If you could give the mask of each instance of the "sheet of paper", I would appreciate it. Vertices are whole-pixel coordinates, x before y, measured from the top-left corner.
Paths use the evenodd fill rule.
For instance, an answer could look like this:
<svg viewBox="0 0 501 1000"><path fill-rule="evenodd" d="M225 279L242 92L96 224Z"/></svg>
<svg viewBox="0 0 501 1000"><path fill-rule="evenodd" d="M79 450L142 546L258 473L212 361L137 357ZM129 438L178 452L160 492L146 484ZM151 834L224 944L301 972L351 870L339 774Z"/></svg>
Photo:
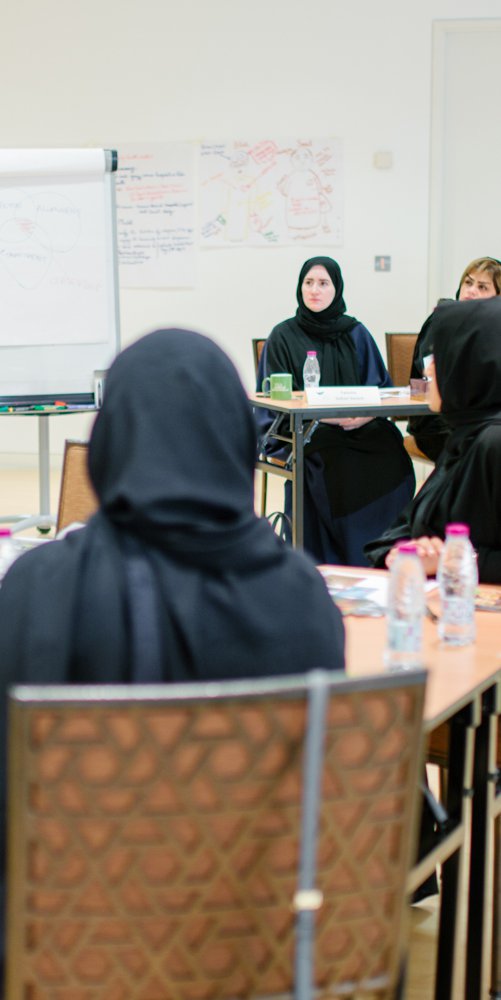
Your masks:
<svg viewBox="0 0 501 1000"><path fill-rule="evenodd" d="M364 575L362 568L359 575L344 573L342 567L330 566L317 566L326 583L329 593L343 614L377 617L385 614L387 605L389 574L379 575ZM436 582L433 578L425 582L425 591L428 592L436 588Z"/></svg>

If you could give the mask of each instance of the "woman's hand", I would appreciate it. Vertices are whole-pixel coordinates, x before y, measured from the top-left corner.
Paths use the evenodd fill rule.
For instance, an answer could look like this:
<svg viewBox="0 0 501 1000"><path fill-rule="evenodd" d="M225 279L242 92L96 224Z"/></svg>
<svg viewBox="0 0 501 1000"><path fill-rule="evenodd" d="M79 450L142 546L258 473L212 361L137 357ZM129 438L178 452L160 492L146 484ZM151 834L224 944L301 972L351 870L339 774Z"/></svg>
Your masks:
<svg viewBox="0 0 501 1000"><path fill-rule="evenodd" d="M369 417L360 417L356 418L324 418L321 422L323 423L340 426L347 431L357 429L372 421L375 418Z"/></svg>
<svg viewBox="0 0 501 1000"><path fill-rule="evenodd" d="M444 544L443 540L436 536L422 536L416 539L412 539L417 543L417 550L426 576L435 576L438 568L438 560ZM385 561L386 567L389 569L394 561L398 552L398 546L394 546L387 554Z"/></svg>

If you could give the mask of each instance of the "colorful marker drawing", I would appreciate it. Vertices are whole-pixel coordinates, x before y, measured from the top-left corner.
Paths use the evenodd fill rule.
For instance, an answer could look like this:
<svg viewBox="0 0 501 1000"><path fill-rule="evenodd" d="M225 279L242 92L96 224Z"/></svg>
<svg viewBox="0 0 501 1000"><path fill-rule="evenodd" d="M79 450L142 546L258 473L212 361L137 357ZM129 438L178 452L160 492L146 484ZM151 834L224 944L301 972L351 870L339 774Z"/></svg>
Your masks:
<svg viewBox="0 0 501 1000"><path fill-rule="evenodd" d="M295 245L299 242L335 246L343 245L343 185L341 140L331 139L290 139L279 142L268 138L260 141L204 142L201 147L200 180L200 245L205 248L235 246Z"/></svg>

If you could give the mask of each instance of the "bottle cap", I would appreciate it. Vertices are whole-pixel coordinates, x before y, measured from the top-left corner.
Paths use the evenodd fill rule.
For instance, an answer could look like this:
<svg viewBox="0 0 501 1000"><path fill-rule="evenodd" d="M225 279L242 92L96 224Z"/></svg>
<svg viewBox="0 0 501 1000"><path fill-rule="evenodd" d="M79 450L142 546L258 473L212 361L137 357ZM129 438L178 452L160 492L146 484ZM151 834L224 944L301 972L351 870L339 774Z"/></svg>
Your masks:
<svg viewBox="0 0 501 1000"><path fill-rule="evenodd" d="M452 524L447 524L445 529L446 535L450 535L456 537L470 537L470 529L469 525L462 523L450 523Z"/></svg>
<svg viewBox="0 0 501 1000"><path fill-rule="evenodd" d="M317 356L317 352L315 351L307 351L307 356L310 357L315 357Z"/></svg>
<svg viewBox="0 0 501 1000"><path fill-rule="evenodd" d="M418 551L418 547L417 542L409 540L398 543L397 549L398 553L409 554L413 554L417 555Z"/></svg>
<svg viewBox="0 0 501 1000"><path fill-rule="evenodd" d="M10 528L0 527L0 538L10 537L12 536L12 532Z"/></svg>

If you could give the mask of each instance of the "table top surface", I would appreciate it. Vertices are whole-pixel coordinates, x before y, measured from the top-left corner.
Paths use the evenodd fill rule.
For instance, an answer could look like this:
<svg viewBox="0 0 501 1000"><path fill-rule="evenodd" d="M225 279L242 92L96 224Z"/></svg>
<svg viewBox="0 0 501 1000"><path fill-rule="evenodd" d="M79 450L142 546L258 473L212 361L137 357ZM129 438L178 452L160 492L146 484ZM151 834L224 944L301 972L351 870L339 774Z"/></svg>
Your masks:
<svg viewBox="0 0 501 1000"><path fill-rule="evenodd" d="M476 611L477 638L475 643L461 647L448 647L439 641L436 623L424 618L424 648L423 665L428 674L425 702L425 715L426 725L429 730L435 728L494 684L501 684L501 616L500 612ZM343 619L346 632L346 663L347 673L353 676L372 675L383 671L383 654L386 636L386 618L355 617L347 614ZM338 571L359 576L387 572L343 567L332 567L332 572ZM427 603L436 613L440 611L438 593L435 589L427 594Z"/></svg>
<svg viewBox="0 0 501 1000"><path fill-rule="evenodd" d="M378 404L348 402L333 404L309 405L304 391L293 391L291 400L276 400L261 393L249 393L249 399L253 406L268 409L274 412L293 415L297 414L307 419L346 415L369 416L389 416L397 419L401 416L407 416L411 414L429 414L430 410L424 396L418 395L411 396L408 387L394 387L380 390L380 400Z"/></svg>

